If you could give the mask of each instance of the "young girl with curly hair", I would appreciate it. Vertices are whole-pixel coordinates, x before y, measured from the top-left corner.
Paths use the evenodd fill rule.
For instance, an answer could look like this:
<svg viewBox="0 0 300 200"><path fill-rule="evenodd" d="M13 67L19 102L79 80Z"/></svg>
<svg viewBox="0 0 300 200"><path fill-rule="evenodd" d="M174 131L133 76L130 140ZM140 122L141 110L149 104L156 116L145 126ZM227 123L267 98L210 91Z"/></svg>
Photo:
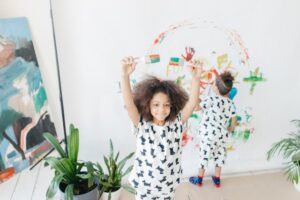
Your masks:
<svg viewBox="0 0 300 200"><path fill-rule="evenodd" d="M127 57L122 60L122 79L121 84L124 101L129 116L135 127L136 143L136 151L133 171L130 176L129 181L136 190L136 200L148 199L159 200L173 200L176 186L180 183L180 176L182 172L181 165L181 153L182 155L181 141L183 129L183 125L188 119L192 113L198 101L200 85L200 77L202 72L202 68L199 61L192 61L189 67L193 78L189 97L184 90L173 81L167 80L161 80L155 77L150 77L139 83L132 92L130 85L130 81L129 76L135 69L137 62L133 57Z"/></svg>

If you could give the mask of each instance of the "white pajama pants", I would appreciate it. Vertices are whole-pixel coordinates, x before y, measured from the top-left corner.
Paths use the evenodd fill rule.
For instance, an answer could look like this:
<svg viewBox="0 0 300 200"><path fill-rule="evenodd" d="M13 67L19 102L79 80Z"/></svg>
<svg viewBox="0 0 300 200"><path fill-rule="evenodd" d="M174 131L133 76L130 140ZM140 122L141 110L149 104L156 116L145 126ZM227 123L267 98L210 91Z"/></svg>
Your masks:
<svg viewBox="0 0 300 200"><path fill-rule="evenodd" d="M228 136L228 132L226 131L219 131L219 129L206 129L201 132L200 137L200 168L205 169L207 169L208 165L208 162L211 158L214 162L216 167L222 167L225 163L226 158L227 154L226 147L226 143Z"/></svg>

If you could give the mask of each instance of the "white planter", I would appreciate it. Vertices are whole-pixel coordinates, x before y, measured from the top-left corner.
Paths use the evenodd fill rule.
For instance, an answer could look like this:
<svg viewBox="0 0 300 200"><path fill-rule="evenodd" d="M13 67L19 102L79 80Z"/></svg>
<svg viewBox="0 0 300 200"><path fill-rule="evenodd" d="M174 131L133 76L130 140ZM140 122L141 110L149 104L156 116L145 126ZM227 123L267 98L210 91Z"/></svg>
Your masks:
<svg viewBox="0 0 300 200"><path fill-rule="evenodd" d="M95 188L87 193L78 195L74 195L73 198L73 200L98 200L98 187L95 187ZM62 199L64 200L65 198L65 193L60 190L59 189L61 198Z"/></svg>
<svg viewBox="0 0 300 200"><path fill-rule="evenodd" d="M294 182L294 186L297 191L300 192L300 182L299 180L298 184L295 184Z"/></svg>
<svg viewBox="0 0 300 200"><path fill-rule="evenodd" d="M119 200L121 193L122 188L118 189L117 191L111 192L111 200ZM110 193L104 192L103 193L100 199L101 200L108 200L109 194Z"/></svg>

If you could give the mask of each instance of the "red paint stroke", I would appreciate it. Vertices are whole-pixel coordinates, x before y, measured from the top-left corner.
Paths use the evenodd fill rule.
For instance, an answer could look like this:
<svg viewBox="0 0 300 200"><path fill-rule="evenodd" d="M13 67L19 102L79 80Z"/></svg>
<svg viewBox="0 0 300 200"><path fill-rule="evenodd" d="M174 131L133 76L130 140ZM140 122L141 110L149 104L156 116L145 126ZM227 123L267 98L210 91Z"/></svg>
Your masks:
<svg viewBox="0 0 300 200"><path fill-rule="evenodd" d="M188 24L190 23L184 22L183 23L175 25L171 25L170 28L169 28L165 31L159 34L155 39L153 43L153 47L152 48L159 43L163 43L162 42L165 38L168 33L174 31L175 31L180 28L191 24Z"/></svg>
<svg viewBox="0 0 300 200"><path fill-rule="evenodd" d="M154 46L159 43L160 43L160 41L164 38L166 33L168 32L167 31L160 33L157 37L157 39L156 37L153 44Z"/></svg>
<svg viewBox="0 0 300 200"><path fill-rule="evenodd" d="M231 34L234 40L237 42L241 49L244 54L246 62L247 61L251 58L250 57L248 51L248 50L244 45L242 41L242 39L240 35L235 31L231 32Z"/></svg>
<svg viewBox="0 0 300 200"><path fill-rule="evenodd" d="M208 70L208 72L203 72L208 74L207 75L206 80L201 80L200 82L200 86L202 90L200 91L200 95L203 94L204 91L207 87L209 85L214 84L212 83L216 80L215 79L219 74L216 69L212 68L213 69Z"/></svg>

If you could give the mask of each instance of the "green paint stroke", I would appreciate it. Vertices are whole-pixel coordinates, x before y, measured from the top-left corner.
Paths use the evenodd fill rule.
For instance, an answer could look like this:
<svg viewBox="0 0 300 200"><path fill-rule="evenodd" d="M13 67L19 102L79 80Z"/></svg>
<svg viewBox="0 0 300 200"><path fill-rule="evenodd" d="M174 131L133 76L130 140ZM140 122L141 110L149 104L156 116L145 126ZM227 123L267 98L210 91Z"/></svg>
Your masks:
<svg viewBox="0 0 300 200"><path fill-rule="evenodd" d="M236 139L240 139L244 141L245 142L247 142L249 140L251 131L249 130L251 129L246 129L244 130L235 130L233 131L231 137L232 135L232 138Z"/></svg>
<svg viewBox="0 0 300 200"><path fill-rule="evenodd" d="M170 61L173 62L178 63L180 60L180 58L176 57L171 57Z"/></svg>
<svg viewBox="0 0 300 200"><path fill-rule="evenodd" d="M185 75L177 77L175 82L176 84L177 85L182 86L183 82L184 78L185 80Z"/></svg>
<svg viewBox="0 0 300 200"><path fill-rule="evenodd" d="M35 109L39 114L42 107L43 107L47 99L46 92L44 88L45 87L40 87L37 94L34 97L34 101Z"/></svg>
<svg viewBox="0 0 300 200"><path fill-rule="evenodd" d="M161 44L165 38L167 36L163 35L159 42Z"/></svg>
<svg viewBox="0 0 300 200"><path fill-rule="evenodd" d="M160 58L153 58L152 60L151 58L151 63L156 63L160 62Z"/></svg>
<svg viewBox="0 0 300 200"><path fill-rule="evenodd" d="M244 78L244 82L248 82L251 83L250 94L251 95L253 94L255 87L258 81L259 82L266 81L265 77L264 79L262 73L259 72L259 68L257 67L254 71L250 71L250 75L249 76Z"/></svg>
<svg viewBox="0 0 300 200"><path fill-rule="evenodd" d="M197 114L193 113L192 114L190 117L191 118L198 119L199 118Z"/></svg>

